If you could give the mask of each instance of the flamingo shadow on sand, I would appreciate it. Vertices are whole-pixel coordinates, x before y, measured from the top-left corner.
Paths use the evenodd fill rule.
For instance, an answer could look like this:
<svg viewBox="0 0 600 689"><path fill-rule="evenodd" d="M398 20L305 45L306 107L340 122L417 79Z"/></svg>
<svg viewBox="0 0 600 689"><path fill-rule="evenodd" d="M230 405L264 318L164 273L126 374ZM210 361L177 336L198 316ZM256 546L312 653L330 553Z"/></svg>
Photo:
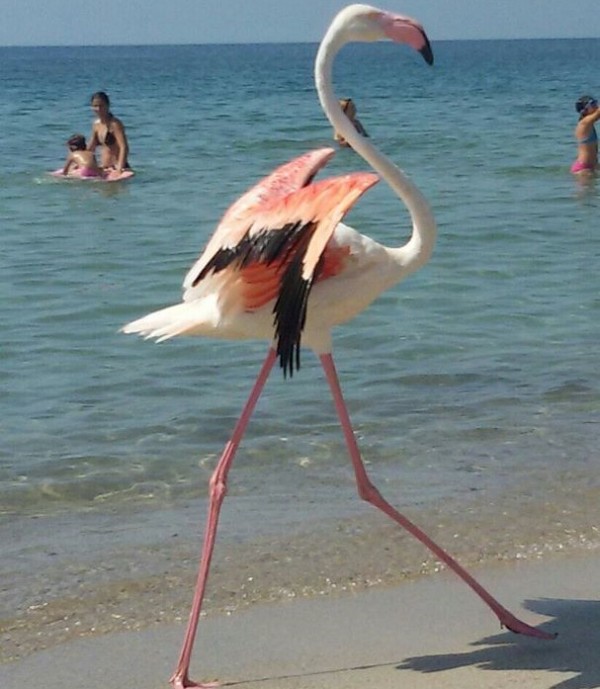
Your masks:
<svg viewBox="0 0 600 689"><path fill-rule="evenodd" d="M553 625L560 626L561 634L557 641L551 645L535 645L518 643L516 638L505 634L494 635L471 644L474 650L468 652L407 658L398 666L398 670L411 670L424 673L437 673L465 667L475 666L483 670L568 673L572 676L551 684L543 684L550 689L591 689L600 686L600 604L598 600L557 599L550 598L524 602L524 607L537 614L553 618Z"/></svg>
<svg viewBox="0 0 600 689"><path fill-rule="evenodd" d="M430 258L436 239L436 224L426 199L401 170L355 129L343 112L331 83L333 60L341 48L349 42L367 42L387 39L412 47L431 65L434 57L424 28L413 19L364 5L350 5L335 17L320 45L315 62L315 82L320 102L332 126L376 172L360 172L314 181L316 175L335 153L330 147L309 152L283 165L250 189L227 210L204 251L185 277L182 303L157 311L124 326L123 331L161 340L185 334L238 340L261 339L270 343L267 357L209 484L209 509L197 582L182 651L171 682L176 689L199 686L187 677L213 551L221 506L227 490L228 473L251 416L272 369L278 359L285 377L291 378L300 367L301 344L313 349L322 363L349 452L360 497L377 507L418 539L478 594L498 617L502 625L515 632L548 640L552 635L529 626L507 611L443 549L387 502L369 480L354 435L332 356L331 328L349 321L365 309L381 294L424 265ZM342 223L345 214L381 176L409 209L413 231L407 243L399 248L388 248Z"/></svg>

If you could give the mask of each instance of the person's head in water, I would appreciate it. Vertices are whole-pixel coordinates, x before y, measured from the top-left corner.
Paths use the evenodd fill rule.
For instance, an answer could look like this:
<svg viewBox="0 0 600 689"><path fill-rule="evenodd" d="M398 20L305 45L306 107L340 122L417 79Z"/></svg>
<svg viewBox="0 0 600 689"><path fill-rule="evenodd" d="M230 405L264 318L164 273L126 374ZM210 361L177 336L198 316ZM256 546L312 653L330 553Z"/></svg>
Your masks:
<svg viewBox="0 0 600 689"><path fill-rule="evenodd" d="M110 108L110 100L108 95L104 91L100 91L93 94L90 100L90 103L93 110L98 113L104 112L108 113Z"/></svg>
<svg viewBox="0 0 600 689"><path fill-rule="evenodd" d="M598 103L597 99L590 95L582 95L576 102L575 107L581 118L590 113L588 111L595 111L598 107Z"/></svg>
<svg viewBox="0 0 600 689"><path fill-rule="evenodd" d="M69 138L67 142L67 145L70 151L77 151L86 149L86 141L85 137L81 134L75 134Z"/></svg>
<svg viewBox="0 0 600 689"><path fill-rule="evenodd" d="M353 119L356 115L356 108L354 103L351 98L346 98L339 101L342 109L344 113L348 118Z"/></svg>

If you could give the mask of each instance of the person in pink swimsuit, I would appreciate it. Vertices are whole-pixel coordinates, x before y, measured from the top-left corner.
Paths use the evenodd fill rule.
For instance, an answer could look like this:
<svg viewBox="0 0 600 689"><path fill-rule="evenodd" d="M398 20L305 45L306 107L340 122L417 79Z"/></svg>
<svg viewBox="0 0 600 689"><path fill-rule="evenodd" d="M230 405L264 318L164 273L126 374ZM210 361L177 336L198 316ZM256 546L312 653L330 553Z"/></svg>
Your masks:
<svg viewBox="0 0 600 689"><path fill-rule="evenodd" d="M75 134L70 137L66 143L69 151L61 174L66 175L74 173L80 177L101 177L104 173L98 166L94 153L90 151L86 150L86 138L81 134Z"/></svg>
<svg viewBox="0 0 600 689"><path fill-rule="evenodd" d="M600 118L600 110L597 99L588 95L584 95L578 99L575 105L576 109L579 114L579 120L575 129L575 136L578 146L577 157L571 167L571 172L575 174L583 173L588 174L592 173L598 170L598 138L594 125Z"/></svg>

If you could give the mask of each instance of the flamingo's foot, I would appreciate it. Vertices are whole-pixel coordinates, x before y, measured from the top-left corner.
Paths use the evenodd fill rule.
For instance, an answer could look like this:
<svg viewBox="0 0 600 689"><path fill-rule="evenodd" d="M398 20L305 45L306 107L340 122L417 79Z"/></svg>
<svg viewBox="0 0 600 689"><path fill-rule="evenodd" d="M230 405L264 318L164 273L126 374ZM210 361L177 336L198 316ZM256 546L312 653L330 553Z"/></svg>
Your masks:
<svg viewBox="0 0 600 689"><path fill-rule="evenodd" d="M219 686L219 682L215 681L204 683L197 683L192 680L190 680L186 673L180 673L176 672L170 679L169 681L173 688L174 689L213 689Z"/></svg>
<svg viewBox="0 0 600 689"><path fill-rule="evenodd" d="M504 609L501 613L498 613L498 617L502 626L515 633L546 640L551 640L557 638L557 633L549 633L526 624Z"/></svg>

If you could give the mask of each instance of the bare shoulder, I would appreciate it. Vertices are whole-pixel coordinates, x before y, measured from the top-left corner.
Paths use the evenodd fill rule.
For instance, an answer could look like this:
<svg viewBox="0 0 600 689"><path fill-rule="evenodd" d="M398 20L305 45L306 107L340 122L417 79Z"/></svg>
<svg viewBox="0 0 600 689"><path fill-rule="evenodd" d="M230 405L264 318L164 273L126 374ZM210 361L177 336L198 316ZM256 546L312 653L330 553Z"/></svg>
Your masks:
<svg viewBox="0 0 600 689"><path fill-rule="evenodd" d="M577 124L575 128L575 132L576 136L586 136L593 125L593 120L586 118L582 118Z"/></svg>

